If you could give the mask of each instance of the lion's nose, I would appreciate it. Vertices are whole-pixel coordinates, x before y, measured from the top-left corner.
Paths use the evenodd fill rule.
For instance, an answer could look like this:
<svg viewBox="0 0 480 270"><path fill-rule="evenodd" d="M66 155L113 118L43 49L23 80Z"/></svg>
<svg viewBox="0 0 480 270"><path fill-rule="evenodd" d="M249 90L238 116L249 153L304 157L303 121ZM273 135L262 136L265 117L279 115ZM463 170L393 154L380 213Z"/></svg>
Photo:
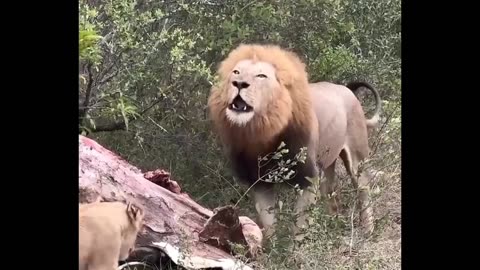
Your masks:
<svg viewBox="0 0 480 270"><path fill-rule="evenodd" d="M238 88L239 91L244 88L247 88L251 85L248 83L243 81L237 82L239 81L233 81L232 85L233 83L233 87L234 85L237 89Z"/></svg>

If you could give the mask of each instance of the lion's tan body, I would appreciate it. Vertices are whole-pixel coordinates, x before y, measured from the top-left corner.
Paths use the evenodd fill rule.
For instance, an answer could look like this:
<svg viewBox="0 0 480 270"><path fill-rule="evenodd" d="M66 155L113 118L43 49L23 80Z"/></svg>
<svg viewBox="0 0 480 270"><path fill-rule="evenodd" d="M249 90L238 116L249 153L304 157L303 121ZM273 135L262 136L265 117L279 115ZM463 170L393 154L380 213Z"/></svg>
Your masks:
<svg viewBox="0 0 480 270"><path fill-rule="evenodd" d="M334 176L335 162L339 156L344 161L356 187L366 190L365 177L356 177L358 163L369 155L367 128L375 126L378 119L378 105L375 117L366 120L361 104L353 93L359 86L365 86L374 92L379 103L378 93L366 84L353 83L350 88L340 85L325 82L309 83L305 66L296 55L277 46L259 45L241 45L230 53L219 67L220 82L218 86L213 87L208 103L212 120L236 174L242 180L253 186L254 196L261 223L267 230L267 235L273 233L274 215L269 209L274 206L274 196L273 185L258 180L274 165L259 168L257 158L275 151L281 142L285 142L289 152L286 159L292 159L301 147L307 147L307 157L305 164L299 163L295 169L296 175L292 184L298 184L304 191L297 201L296 213L304 213L304 209L316 201L316 191L321 170L325 171L326 180L319 185L324 196L332 192L335 185ZM371 209L367 207L361 213L369 231L373 230ZM299 227L305 225L306 219L305 215L300 215L294 232L298 233ZM358 198L365 207L369 199L364 190ZM335 211L337 201L330 199L330 209ZM313 179L313 183L307 180L306 177Z"/></svg>
<svg viewBox="0 0 480 270"><path fill-rule="evenodd" d="M311 83L313 103L319 126L319 145L324 146L329 146L330 151L321 155L318 161L325 167L331 165L339 156L342 149L355 149L359 158L363 159L368 156L369 152L367 128L365 124L364 112L358 100L351 90L344 86L326 82Z"/></svg>
<svg viewBox="0 0 480 270"><path fill-rule="evenodd" d="M126 259L134 247L137 235L142 226L143 218L144 214L142 208L130 203L126 204L122 202L96 202L88 204L83 204L79 205L79 270L113 270L118 268L118 261Z"/></svg>

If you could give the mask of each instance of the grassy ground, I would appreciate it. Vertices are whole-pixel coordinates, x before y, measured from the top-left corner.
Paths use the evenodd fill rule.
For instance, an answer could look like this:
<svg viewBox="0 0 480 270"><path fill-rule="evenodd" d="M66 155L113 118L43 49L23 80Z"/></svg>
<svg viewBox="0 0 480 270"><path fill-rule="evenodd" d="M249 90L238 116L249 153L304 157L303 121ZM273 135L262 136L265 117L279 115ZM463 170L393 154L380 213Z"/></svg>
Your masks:
<svg viewBox="0 0 480 270"><path fill-rule="evenodd" d="M290 250L292 241L289 235L288 227L292 221L289 209L293 204L294 194L291 190L281 192L281 196L284 203L283 210L279 216L279 230L273 240L266 245L264 254L252 265L259 269L271 270L290 269L400 269L401 255L401 187L400 176L393 171L389 173L385 172L377 174L372 183L372 200L376 221L376 230L368 239L362 236L358 228L358 211L351 211L356 207L355 194L350 181L341 162L337 165L340 183L339 189L342 200L343 210L341 215L334 217L325 213L325 202L319 202L312 212L315 221L302 244L297 250ZM252 211L249 215L253 217L255 215Z"/></svg>

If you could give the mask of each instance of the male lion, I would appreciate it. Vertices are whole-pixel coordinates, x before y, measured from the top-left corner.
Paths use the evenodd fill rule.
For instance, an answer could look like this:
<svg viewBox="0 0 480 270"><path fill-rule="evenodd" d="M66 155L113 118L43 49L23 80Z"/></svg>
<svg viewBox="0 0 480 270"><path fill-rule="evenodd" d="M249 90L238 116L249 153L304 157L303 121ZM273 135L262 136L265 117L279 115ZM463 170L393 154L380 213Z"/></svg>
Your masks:
<svg viewBox="0 0 480 270"><path fill-rule="evenodd" d="M92 203L79 205L79 270L96 270L98 269L113 270L118 268L118 261L122 260L126 260L133 249L136 241L137 235L143 224L144 210L139 205L131 203L115 202L101 202L98 200Z"/></svg>
<svg viewBox="0 0 480 270"><path fill-rule="evenodd" d="M316 191L320 177L320 169L325 172L326 180L319 185L323 196L332 193L335 183L334 172L336 158L341 157L356 188L358 189L362 223L369 233L373 230L373 218L368 195L368 178L366 174L357 175L358 164L369 155L367 128L375 127L378 121L381 100L376 90L366 83L358 82L350 83L347 87L327 82L309 83L304 63L293 53L274 45L243 44L231 51L225 60L221 62L218 71L220 83L212 88L208 102L210 116L227 155L232 161L234 172L240 179L252 186L256 209L267 237L273 233L275 220L274 211L270 211L274 206L274 196L273 185L259 179L275 165L275 160L259 168L258 157L263 157L275 151L281 142L285 143L289 151L285 158L292 160L302 147L307 147L307 157L304 163L299 163L295 169L295 176L289 180L290 184L297 185L303 190L295 206L295 211L299 216L293 229L296 235L306 223L305 209L316 201ZM366 119L360 102L352 92L363 85L375 93L376 111L373 119ZM329 199L329 210L337 211L335 199Z"/></svg>

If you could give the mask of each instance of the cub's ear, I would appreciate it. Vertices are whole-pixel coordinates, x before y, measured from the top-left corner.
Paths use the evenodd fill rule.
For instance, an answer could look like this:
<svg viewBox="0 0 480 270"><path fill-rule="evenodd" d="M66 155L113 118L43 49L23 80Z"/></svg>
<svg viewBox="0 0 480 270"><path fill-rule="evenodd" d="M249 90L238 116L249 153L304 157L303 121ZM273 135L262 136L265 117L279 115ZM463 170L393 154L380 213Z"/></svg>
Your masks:
<svg viewBox="0 0 480 270"><path fill-rule="evenodd" d="M139 205L135 203L129 201L128 203L127 201L127 213L130 219L135 220L141 219L143 217L144 213L144 212L143 208Z"/></svg>

